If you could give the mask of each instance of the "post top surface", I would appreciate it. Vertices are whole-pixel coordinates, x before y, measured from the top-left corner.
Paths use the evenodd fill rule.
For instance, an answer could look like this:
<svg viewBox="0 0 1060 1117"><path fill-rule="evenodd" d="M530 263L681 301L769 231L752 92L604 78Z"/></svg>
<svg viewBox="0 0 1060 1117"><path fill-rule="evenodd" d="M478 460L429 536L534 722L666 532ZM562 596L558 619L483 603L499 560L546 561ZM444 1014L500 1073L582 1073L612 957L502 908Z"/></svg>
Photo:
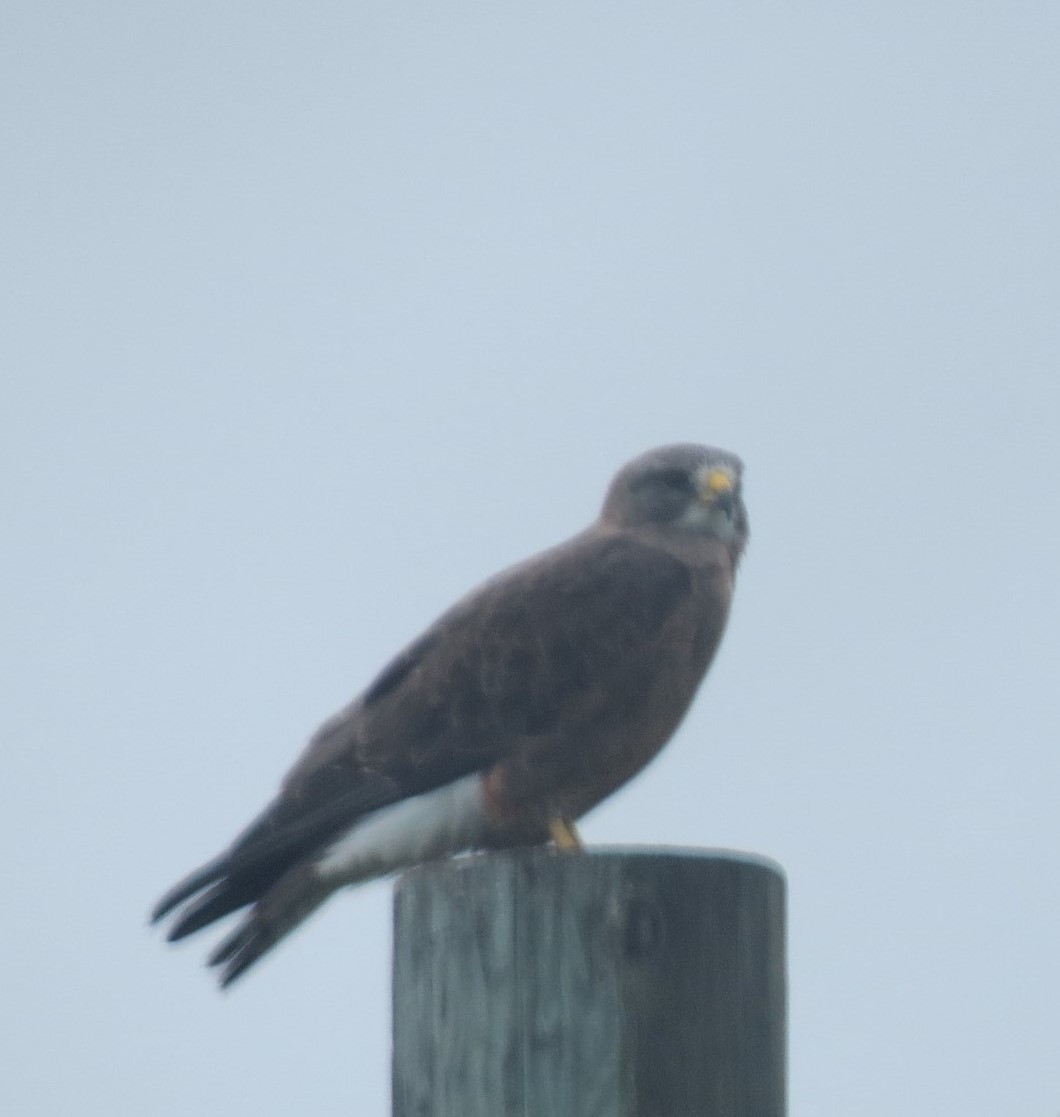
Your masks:
<svg viewBox="0 0 1060 1117"><path fill-rule="evenodd" d="M609 845L587 847L583 853L566 853L547 847L528 847L478 853L425 864L406 871L400 879L414 879L424 874L486 872L519 862L546 862L569 866L576 871L582 868L590 871L603 863L618 862L643 869L653 865L674 864L741 867L764 872L786 882L784 870L778 862L763 855L738 850L677 846L644 846Z"/></svg>

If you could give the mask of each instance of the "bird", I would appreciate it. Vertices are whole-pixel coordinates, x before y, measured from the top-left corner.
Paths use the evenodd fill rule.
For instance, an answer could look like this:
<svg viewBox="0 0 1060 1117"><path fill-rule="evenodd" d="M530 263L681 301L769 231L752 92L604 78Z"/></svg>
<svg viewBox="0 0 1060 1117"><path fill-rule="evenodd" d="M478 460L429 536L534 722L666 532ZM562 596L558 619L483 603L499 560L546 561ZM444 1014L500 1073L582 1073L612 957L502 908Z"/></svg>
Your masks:
<svg viewBox="0 0 1060 1117"><path fill-rule="evenodd" d="M172 916L167 939L177 941L235 912L242 918L207 958L225 989L341 888L388 875L418 864L464 853L552 842L560 852L582 850L577 821L651 761L676 731L718 649L730 611L735 574L749 536L740 458L719 448L683 443L652 449L624 465L611 480L598 518L575 536L491 578L453 605L383 669L359 696L319 727L282 781L277 795L222 853L175 884L152 910L153 923Z"/></svg>

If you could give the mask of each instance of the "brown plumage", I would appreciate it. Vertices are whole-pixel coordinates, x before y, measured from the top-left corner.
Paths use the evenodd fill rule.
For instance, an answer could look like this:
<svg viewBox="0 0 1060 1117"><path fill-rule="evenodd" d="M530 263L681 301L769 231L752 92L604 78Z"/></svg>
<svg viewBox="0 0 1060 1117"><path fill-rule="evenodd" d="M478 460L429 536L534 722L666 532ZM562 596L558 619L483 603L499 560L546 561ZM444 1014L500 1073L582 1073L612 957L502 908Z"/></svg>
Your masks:
<svg viewBox="0 0 1060 1117"><path fill-rule="evenodd" d="M176 885L156 906L155 921L182 905L168 938L178 939L241 907L254 906L210 958L226 986L339 887L459 850L541 842L576 843L573 822L645 766L677 728L717 648L729 611L735 570L747 539L747 520L741 497L741 462L730 453L691 444L653 450L623 467L612 483L599 520L573 539L499 575L456 604L384 670L361 696L320 728L284 780L278 796L223 854Z"/></svg>

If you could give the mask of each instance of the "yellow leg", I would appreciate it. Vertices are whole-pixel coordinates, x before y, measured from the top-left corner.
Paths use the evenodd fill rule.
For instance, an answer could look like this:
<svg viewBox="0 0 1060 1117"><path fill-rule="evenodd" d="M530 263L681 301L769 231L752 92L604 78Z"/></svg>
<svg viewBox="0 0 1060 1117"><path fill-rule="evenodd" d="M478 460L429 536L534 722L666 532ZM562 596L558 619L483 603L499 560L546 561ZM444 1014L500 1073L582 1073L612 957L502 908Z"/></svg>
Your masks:
<svg viewBox="0 0 1060 1117"><path fill-rule="evenodd" d="M558 817L550 819L548 825L550 834L557 848L566 852L578 852L584 849L582 842L574 824Z"/></svg>

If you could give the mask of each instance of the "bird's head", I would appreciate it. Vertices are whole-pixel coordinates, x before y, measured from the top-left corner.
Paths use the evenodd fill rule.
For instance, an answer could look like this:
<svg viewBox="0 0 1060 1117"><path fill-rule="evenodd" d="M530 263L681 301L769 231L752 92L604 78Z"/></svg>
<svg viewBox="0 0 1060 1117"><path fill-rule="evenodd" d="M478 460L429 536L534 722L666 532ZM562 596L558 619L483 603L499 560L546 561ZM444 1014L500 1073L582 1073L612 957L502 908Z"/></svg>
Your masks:
<svg viewBox="0 0 1060 1117"><path fill-rule="evenodd" d="M680 444L651 450L625 465L613 480L604 503L601 519L617 527L652 527L667 535L704 536L716 538L728 546L735 561L743 550L748 534L748 520L741 494L742 463L737 456L724 450L692 444Z"/></svg>

